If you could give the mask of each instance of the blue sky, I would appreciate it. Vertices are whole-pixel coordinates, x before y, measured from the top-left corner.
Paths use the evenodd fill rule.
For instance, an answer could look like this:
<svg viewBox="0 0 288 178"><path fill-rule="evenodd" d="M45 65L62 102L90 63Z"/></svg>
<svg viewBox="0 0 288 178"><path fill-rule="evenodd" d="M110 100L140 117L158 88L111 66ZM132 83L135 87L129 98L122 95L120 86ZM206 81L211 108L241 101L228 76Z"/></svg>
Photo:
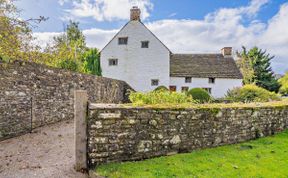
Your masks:
<svg viewBox="0 0 288 178"><path fill-rule="evenodd" d="M140 7L142 12L142 20L174 53L183 52L187 53L210 52L218 52L224 46L231 46L236 50L241 49L242 44L248 47L256 46L265 49L270 53L276 56L272 64L274 70L278 73L284 73L288 68L287 62L288 58L288 49L288 0L182 0L77 0L21 0L17 2L18 7L23 10L21 17L25 19L32 17L42 16L49 17L49 20L39 25L39 27L34 29L35 35L41 44L51 41L51 37L58 34L63 30L65 24L71 19L79 21L81 29L83 30L87 40L87 44L92 47L102 48L111 38L129 19L129 10L131 6L136 5Z"/></svg>

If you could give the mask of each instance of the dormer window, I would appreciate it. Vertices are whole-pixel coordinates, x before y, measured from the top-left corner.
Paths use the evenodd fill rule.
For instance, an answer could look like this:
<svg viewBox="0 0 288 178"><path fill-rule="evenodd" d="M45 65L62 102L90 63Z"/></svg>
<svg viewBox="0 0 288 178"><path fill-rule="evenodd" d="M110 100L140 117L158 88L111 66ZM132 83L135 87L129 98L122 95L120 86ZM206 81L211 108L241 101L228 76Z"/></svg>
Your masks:
<svg viewBox="0 0 288 178"><path fill-rule="evenodd" d="M149 41L142 41L141 44L141 48L149 48Z"/></svg>
<svg viewBox="0 0 288 178"><path fill-rule="evenodd" d="M128 43L128 37L121 37L119 38L118 39L118 44L121 45L127 45Z"/></svg>
<svg viewBox="0 0 288 178"><path fill-rule="evenodd" d="M118 59L109 59L109 66L117 66L118 64Z"/></svg>

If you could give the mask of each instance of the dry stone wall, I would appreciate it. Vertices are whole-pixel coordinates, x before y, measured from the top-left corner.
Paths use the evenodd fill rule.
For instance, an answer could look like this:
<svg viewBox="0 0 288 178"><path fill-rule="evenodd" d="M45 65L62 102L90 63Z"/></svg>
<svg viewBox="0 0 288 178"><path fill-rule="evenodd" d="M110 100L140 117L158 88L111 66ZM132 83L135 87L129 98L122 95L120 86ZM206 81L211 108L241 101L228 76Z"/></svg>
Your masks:
<svg viewBox="0 0 288 178"><path fill-rule="evenodd" d="M98 105L92 104L89 107L88 124L88 166L93 167L104 163L136 160L184 152L189 152L196 149L207 148L216 146L241 142L273 134L279 132L288 127L288 106L257 108L232 108L182 109L182 110L170 108L165 109L149 108L127 108L115 105Z"/></svg>
<svg viewBox="0 0 288 178"><path fill-rule="evenodd" d="M46 66L28 62L16 61L13 63L0 63L0 140L9 136L17 134L17 129L15 129L15 124L27 119L32 119L32 124L33 128L63 120L69 119L73 119L74 115L73 104L73 91L76 89L83 89L88 92L89 100L90 102L103 103L122 103L128 101L127 94L127 90L131 88L124 82L101 77L70 72L66 70L51 68ZM21 124L18 124L17 127L20 134L21 130ZM19 99L27 101L26 103L21 102L20 100L18 105L17 103ZM32 115L30 118L30 109L32 106ZM32 97L32 103L29 101ZM10 112L14 114L6 114ZM10 134L9 130L13 130Z"/></svg>

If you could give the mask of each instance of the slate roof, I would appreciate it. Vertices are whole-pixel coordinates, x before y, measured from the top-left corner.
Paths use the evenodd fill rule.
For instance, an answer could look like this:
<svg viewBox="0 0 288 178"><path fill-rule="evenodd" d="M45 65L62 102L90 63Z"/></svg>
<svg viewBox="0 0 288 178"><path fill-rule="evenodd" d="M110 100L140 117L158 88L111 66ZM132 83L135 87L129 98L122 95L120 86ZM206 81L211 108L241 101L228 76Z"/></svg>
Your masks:
<svg viewBox="0 0 288 178"><path fill-rule="evenodd" d="M170 59L170 77L192 77L207 78L211 77L216 78L223 78L242 79L243 77L234 60L232 57L225 57L221 54L171 54Z"/></svg>

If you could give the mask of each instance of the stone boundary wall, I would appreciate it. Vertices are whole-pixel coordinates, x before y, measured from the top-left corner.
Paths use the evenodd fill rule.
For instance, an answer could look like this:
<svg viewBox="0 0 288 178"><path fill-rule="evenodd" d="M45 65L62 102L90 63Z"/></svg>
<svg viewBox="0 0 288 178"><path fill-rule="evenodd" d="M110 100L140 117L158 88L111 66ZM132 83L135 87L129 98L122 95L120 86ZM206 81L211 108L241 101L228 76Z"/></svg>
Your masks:
<svg viewBox="0 0 288 178"><path fill-rule="evenodd" d="M19 101L19 105L17 105L18 99L20 97L29 100L32 98L32 123L33 128L60 121L74 118L73 99L73 91L77 89L82 89L87 91L90 102L101 103L124 103L128 101L127 91L131 88L125 82L96 76L76 73L61 69L57 69L30 62L16 61L12 63L0 63L0 140L12 135L6 132L12 129L14 136L17 132L17 128L15 131L15 124L20 122L21 120L25 120L30 113L31 103L26 101L26 105ZM8 117L7 113L15 110L15 105L18 111ZM19 134L22 132L19 124L18 124Z"/></svg>
<svg viewBox="0 0 288 178"><path fill-rule="evenodd" d="M4 101L0 101L0 141L5 138L7 138L31 132L32 128L32 112L31 110L32 102L31 98L27 97L14 97ZM21 118L17 116L21 115ZM9 108L11 109L6 109Z"/></svg>
<svg viewBox="0 0 288 178"><path fill-rule="evenodd" d="M231 108L207 108L177 109L169 108L165 109L153 108L136 108L118 105L104 105L90 104L89 109L87 129L88 138L87 142L88 158L88 164L90 168L104 163L115 162L138 160L160 156L192 151L197 149L213 147L221 145L238 143L264 136L272 135L288 127L288 105L279 107Z"/></svg>

